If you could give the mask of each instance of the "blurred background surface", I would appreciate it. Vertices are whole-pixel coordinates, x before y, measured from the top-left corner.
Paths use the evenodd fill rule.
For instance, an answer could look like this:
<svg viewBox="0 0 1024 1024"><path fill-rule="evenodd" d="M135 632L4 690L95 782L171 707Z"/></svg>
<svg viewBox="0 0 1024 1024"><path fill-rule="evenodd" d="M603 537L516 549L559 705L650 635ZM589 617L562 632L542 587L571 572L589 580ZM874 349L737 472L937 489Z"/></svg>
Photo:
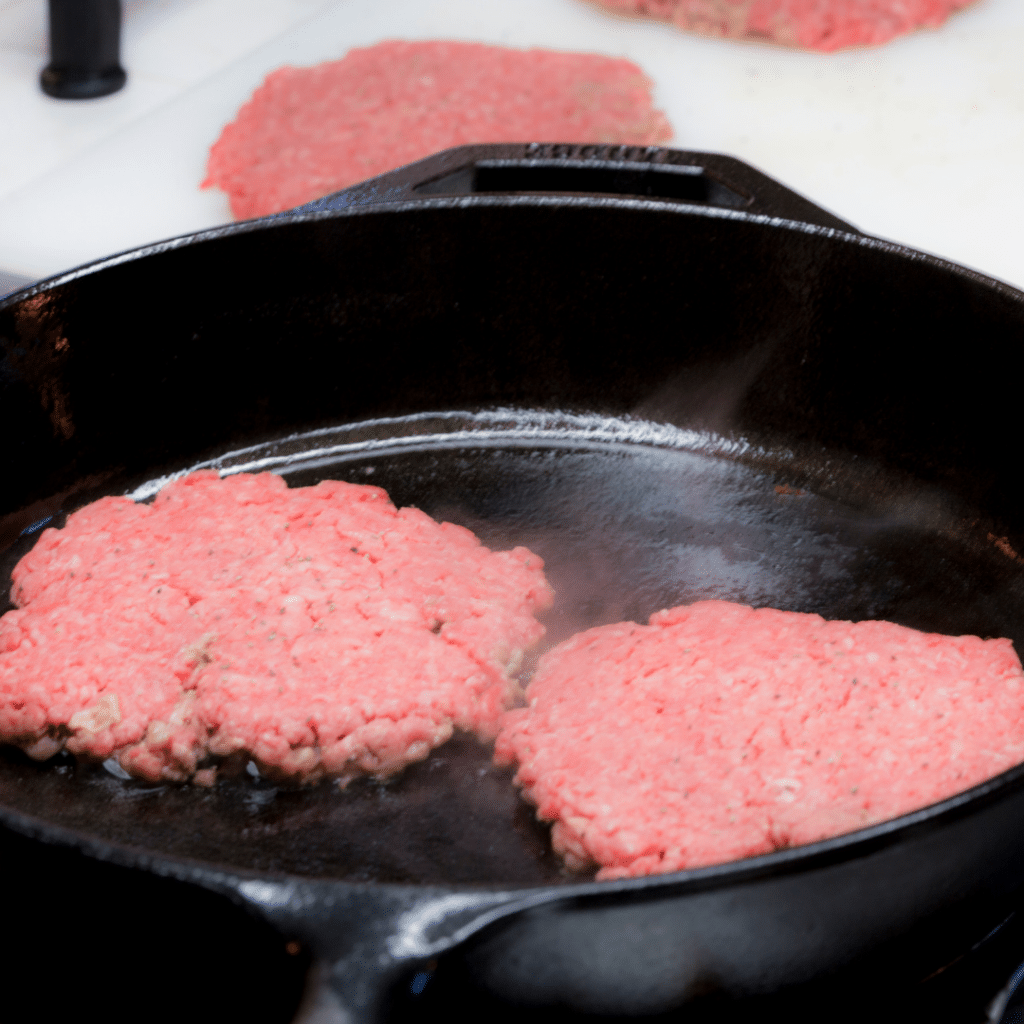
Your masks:
<svg viewBox="0 0 1024 1024"><path fill-rule="evenodd" d="M0 0L0 268L0 293L103 256L231 220L225 195L215 190L199 191L209 147L267 73L282 64L304 65L340 57L350 48L390 38L455 38L526 47L534 45L626 56L640 64L655 82L655 100L674 123L676 148L723 152L747 161L864 230L943 256L1024 288L1024 5L1018 0L980 0L936 30L922 31L880 47L829 54L794 52L766 44L689 36L668 25L614 16L582 0L124 0L122 62L130 78L121 93L79 102L49 99L39 89L38 76L47 59L46 0Z"/></svg>

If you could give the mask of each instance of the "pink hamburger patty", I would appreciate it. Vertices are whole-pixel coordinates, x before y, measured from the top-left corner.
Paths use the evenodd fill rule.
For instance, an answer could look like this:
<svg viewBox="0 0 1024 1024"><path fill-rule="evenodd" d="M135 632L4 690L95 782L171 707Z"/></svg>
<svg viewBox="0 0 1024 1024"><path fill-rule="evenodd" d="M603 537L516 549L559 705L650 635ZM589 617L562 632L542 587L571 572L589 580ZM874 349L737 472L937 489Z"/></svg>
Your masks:
<svg viewBox="0 0 1024 1024"><path fill-rule="evenodd" d="M245 753L272 774L311 782L323 774L344 780L363 773L387 775L424 756L459 728L489 739L518 688L512 677L523 651L544 634L533 614L552 602L540 559L524 548L491 553L464 527L437 523L415 508L396 509L380 488L331 481L292 490L272 474L230 476L203 471L169 484L150 505L111 496L70 514L63 530L47 529L13 571L15 610L0 618L0 738L43 758L62 747L92 760L115 756L126 771L142 778L212 783L211 758Z"/></svg>
<svg viewBox="0 0 1024 1024"><path fill-rule="evenodd" d="M605 7L623 13L646 16L675 23L682 28L716 36L761 39L826 52L848 47L882 44L898 36L922 27L937 28L954 12L975 0L597 0Z"/></svg>
<svg viewBox="0 0 1024 1024"><path fill-rule="evenodd" d="M649 83L639 67L627 60L589 54L515 49L471 43L436 41L414 42L393 41L351 50L343 59L306 68L283 67L270 74L211 148L204 187L216 186L228 193L234 217L249 218L285 210L451 147L466 144L529 142L656 144L670 139L673 131L664 115L653 107Z"/></svg>
<svg viewBox="0 0 1024 1024"><path fill-rule="evenodd" d="M530 707L507 712L495 749L499 762L518 762L517 780L543 820L553 821L552 842L571 868L599 864L599 879L644 875L739 859L848 832L928 805L972 786L1024 760L1024 673L1010 641L927 634L891 623L827 621L812 615L708 601L656 613L648 626L625 623L590 629L547 652L526 691Z"/></svg>

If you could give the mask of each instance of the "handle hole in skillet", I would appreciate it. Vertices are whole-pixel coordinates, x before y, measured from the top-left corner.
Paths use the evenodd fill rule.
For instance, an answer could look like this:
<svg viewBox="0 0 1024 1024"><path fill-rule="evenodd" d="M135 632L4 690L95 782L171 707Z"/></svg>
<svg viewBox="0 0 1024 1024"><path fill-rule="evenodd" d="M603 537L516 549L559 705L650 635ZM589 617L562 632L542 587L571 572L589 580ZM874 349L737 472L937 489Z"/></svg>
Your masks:
<svg viewBox="0 0 1024 1024"><path fill-rule="evenodd" d="M668 201L703 204L738 209L749 205L752 198L713 178L699 165L658 165L623 162L588 162L569 160L493 160L479 162L416 186L415 192L424 195L463 195L485 193L589 194L637 197Z"/></svg>

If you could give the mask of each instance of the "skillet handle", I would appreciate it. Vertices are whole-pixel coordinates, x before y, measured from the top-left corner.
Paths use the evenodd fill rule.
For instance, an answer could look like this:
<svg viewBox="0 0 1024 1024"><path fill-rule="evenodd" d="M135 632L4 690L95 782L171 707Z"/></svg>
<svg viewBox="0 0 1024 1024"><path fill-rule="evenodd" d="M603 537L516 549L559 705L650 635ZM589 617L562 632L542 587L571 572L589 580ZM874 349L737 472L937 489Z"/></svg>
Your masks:
<svg viewBox="0 0 1024 1024"><path fill-rule="evenodd" d="M650 147L530 143L466 146L450 149L279 215L286 218L298 214L343 211L353 207L476 195L558 195L572 203L572 196L636 198L732 211L736 214L776 217L852 233L858 230L742 161L724 155Z"/></svg>
<svg viewBox="0 0 1024 1024"><path fill-rule="evenodd" d="M385 1018L389 1000L399 982L494 921L558 898L559 893L546 890L499 892L461 892L420 886L360 885L332 881L247 878L195 866L182 877L233 898L270 923L287 939L301 943L313 955L314 963L307 982L307 991L294 1024L379 1024Z"/></svg>

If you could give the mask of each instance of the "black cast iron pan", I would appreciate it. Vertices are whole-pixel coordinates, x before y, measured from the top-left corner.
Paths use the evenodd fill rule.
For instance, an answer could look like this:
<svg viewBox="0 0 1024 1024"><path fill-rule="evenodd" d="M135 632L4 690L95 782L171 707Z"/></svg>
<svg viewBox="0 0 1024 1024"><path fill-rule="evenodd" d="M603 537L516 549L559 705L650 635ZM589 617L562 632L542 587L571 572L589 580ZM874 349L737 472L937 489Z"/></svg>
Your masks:
<svg viewBox="0 0 1024 1024"><path fill-rule="evenodd" d="M101 493L149 494L160 475L199 464L283 472L294 485L329 476L383 484L397 501L470 526L492 547L525 542L545 557L559 600L548 621L550 643L592 624L646 616L661 607L710 595L852 619L887 618L919 628L1024 639L1024 517L1019 490L1019 380L1024 369L1024 295L949 263L865 236L737 161L706 154L604 147L497 146L454 150L287 214L206 232L109 259L34 287L1 303L4 571L31 545L37 528ZM921 978L946 964L1002 920L1024 881L1024 769L902 819L824 843L665 877L604 884L562 873L538 824L483 747L461 738L393 782L289 792L247 777L225 780L214 791L151 787L59 758L39 767L11 749L0 760L0 815L7 830L93 857L229 895L315 958L303 1021L372 1021L385 1013L393 987L457 958L474 985L512 1004L606 1014L720 1013L724 1001L793 989L824 977L840 987L862 969Z"/></svg>

